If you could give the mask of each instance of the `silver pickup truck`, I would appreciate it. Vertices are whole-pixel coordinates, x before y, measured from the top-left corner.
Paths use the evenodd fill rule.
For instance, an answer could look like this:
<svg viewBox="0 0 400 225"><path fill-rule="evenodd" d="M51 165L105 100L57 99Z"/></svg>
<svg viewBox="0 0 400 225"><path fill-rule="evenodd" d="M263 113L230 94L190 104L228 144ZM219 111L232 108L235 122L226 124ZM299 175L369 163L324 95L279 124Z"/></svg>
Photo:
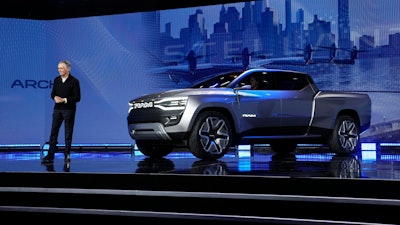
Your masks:
<svg viewBox="0 0 400 225"><path fill-rule="evenodd" d="M296 71L269 69L251 69L247 71L226 73L210 77L190 88L170 90L158 93L148 94L129 101L130 106L127 121L129 134L135 141L138 148L146 157L164 157L170 153L176 148L185 148L198 158L203 159L217 159L223 157L230 148L243 144L269 144L272 150L276 152L294 152L299 144L317 143L326 145L337 154L350 154L357 153L360 149L360 134L369 128L371 117L371 99L367 94L346 92L320 91L309 74Z"/></svg>

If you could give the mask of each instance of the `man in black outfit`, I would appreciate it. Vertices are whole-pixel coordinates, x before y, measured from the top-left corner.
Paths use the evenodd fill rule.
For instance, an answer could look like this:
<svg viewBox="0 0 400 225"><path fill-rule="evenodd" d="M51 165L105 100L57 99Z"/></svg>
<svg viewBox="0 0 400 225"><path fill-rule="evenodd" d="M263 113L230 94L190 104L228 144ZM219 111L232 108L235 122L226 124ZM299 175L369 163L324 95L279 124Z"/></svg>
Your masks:
<svg viewBox="0 0 400 225"><path fill-rule="evenodd" d="M77 102L81 100L80 84L78 79L70 74L71 66L70 62L66 60L58 62L58 71L60 76L58 76L54 79L54 83L52 88L51 97L55 103L53 110L52 119L52 124L50 137L48 154L41 160L44 162L51 162L54 160L54 156L57 149L58 138L59 130L64 121L65 135L65 148L64 152L65 160L68 161L70 160L70 153L75 119L76 107Z"/></svg>

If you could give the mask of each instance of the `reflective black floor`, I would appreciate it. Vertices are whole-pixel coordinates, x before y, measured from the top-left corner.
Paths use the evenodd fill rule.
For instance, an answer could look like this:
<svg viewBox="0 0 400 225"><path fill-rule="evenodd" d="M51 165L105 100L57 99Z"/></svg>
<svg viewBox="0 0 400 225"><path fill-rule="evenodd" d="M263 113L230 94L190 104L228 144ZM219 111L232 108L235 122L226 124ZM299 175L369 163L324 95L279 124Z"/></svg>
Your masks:
<svg viewBox="0 0 400 225"><path fill-rule="evenodd" d="M231 151L221 159L208 161L196 158L189 152L180 151L172 153L161 159L151 159L144 156L136 149L82 149L72 151L70 161L65 162L63 152L57 153L53 164L41 164L41 157L46 153L36 149L12 150L3 149L0 155L0 172L60 172L83 173L151 173L174 174L219 175L264 176L312 177L357 178L363 179L400 180L400 146L378 146L374 144L373 148L365 147L359 155L345 156L338 156L321 147L303 146L298 148L295 154L282 155L273 153L268 146L256 146L253 150L248 146L239 146L238 151Z"/></svg>
<svg viewBox="0 0 400 225"><path fill-rule="evenodd" d="M176 151L161 159L151 159L144 156L136 149L77 148L71 152L70 161L65 161L63 152L56 153L53 164L42 164L41 159L46 153L39 149L0 149L0 216L18 222L48 218L44 222L54 223L53 218L67 222L75 222L80 219L100 219L112 222L161 223L168 222L176 224L203 224L207 222L224 224L400 224L400 218L394 213L400 208L400 147L395 144L371 144L364 144L361 154L349 156L339 156L320 146L299 146L295 153L286 155L274 154L268 146L242 146L217 160L201 160L193 156L190 152Z"/></svg>

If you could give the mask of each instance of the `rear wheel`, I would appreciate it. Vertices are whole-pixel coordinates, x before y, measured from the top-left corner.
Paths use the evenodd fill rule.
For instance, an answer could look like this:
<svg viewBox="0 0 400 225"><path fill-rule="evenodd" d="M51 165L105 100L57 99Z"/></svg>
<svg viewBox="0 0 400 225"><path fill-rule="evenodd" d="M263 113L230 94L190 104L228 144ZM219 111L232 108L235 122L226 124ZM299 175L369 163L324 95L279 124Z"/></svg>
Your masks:
<svg viewBox="0 0 400 225"><path fill-rule="evenodd" d="M347 154L353 154L358 152L360 148L359 146L360 134L360 129L358 124L352 117L345 115L337 117L333 131L329 139L329 145L332 150L336 153L340 155Z"/></svg>
<svg viewBox="0 0 400 225"><path fill-rule="evenodd" d="M222 113L215 111L207 111L200 114L196 120L192 131L189 138L188 145L189 149L192 153L192 154L201 159L217 159L223 157L229 149L230 146L233 140L233 131L229 122L227 118Z"/></svg>
<svg viewBox="0 0 400 225"><path fill-rule="evenodd" d="M136 144L139 150L143 155L153 158L160 158L165 156L172 152L174 148L172 144L163 143L159 143L152 141L136 141Z"/></svg>

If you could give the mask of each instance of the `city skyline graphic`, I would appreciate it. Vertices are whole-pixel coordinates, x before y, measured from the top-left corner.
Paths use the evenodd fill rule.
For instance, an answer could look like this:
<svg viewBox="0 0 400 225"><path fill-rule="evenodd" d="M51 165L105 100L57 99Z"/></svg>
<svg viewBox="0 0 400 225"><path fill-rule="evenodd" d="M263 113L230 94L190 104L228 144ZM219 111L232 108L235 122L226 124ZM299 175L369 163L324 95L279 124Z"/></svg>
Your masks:
<svg viewBox="0 0 400 225"><path fill-rule="evenodd" d="M400 8L400 2L391 0L375 1L352 0L348 2L349 23L351 35L351 39L358 46L358 38L365 35L374 37L376 46L383 46L389 44L389 35L400 32L400 16L395 9ZM304 13L304 21L305 25L313 21L315 14L321 20L331 22L332 34L338 35L338 0L289 0L291 16L289 17L286 15L288 0L266 0L262 1L252 1L251 3L255 5L259 2L262 6L264 12L266 6L274 12L279 23L282 24L282 29L285 29L286 19L291 18L292 22L296 21L297 11L301 9ZM236 7L242 18L242 8L246 2L240 3L232 3L228 4L178 9L161 11L161 31L165 33L165 25L171 22L171 35L175 38L179 38L180 29L188 26L188 19L190 15L195 13L198 8L202 10L206 19L205 24L208 31L212 32L213 28L213 24L217 22L219 18L219 13L222 6L229 7Z"/></svg>

